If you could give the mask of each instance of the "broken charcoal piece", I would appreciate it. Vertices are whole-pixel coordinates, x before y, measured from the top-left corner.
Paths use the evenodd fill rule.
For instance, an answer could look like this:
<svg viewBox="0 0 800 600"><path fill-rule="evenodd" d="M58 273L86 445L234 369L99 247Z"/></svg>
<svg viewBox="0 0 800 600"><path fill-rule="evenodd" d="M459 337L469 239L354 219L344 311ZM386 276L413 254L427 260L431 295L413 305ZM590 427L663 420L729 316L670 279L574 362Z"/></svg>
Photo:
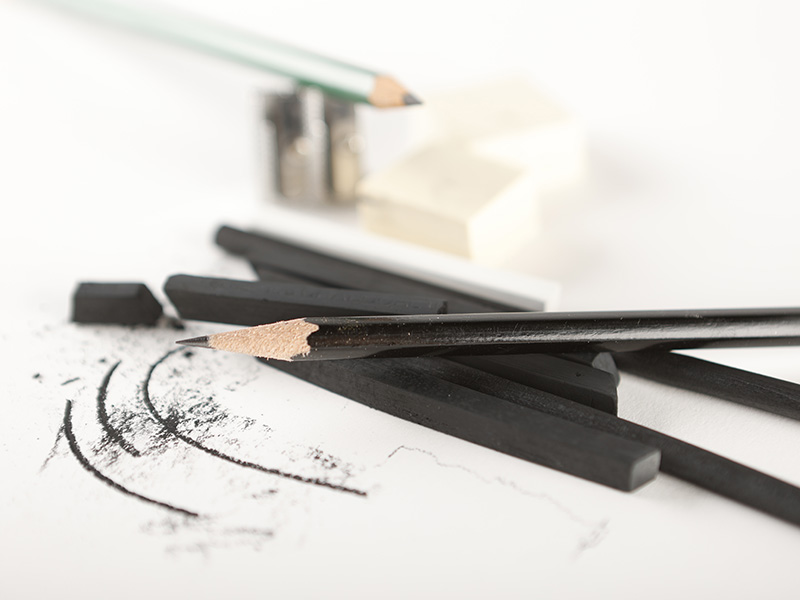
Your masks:
<svg viewBox="0 0 800 600"><path fill-rule="evenodd" d="M153 325L162 314L162 306L143 283L81 283L73 296L73 304L72 321L78 323L133 325Z"/></svg>

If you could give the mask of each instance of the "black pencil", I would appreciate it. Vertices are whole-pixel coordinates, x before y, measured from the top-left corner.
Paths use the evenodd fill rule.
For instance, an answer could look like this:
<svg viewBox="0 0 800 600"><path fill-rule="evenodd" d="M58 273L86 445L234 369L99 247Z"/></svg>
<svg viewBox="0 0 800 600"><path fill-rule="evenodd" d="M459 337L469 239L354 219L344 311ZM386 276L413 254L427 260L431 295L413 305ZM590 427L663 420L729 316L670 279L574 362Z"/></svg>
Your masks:
<svg viewBox="0 0 800 600"><path fill-rule="evenodd" d="M180 341L181 344L237 352L265 358L284 360L324 360L377 357L503 354L591 350L635 351L648 348L666 349L800 345L800 308L773 309L559 313L506 313L407 315L362 317L312 317L274 323Z"/></svg>
<svg viewBox="0 0 800 600"><path fill-rule="evenodd" d="M800 385L775 378L750 372L690 356L664 351L644 351L618 354L616 359L624 370L633 374L676 387L705 394L775 414L800 420Z"/></svg>
<svg viewBox="0 0 800 600"><path fill-rule="evenodd" d="M331 311L347 311L362 310L367 307L374 311L381 308L371 293L314 286L283 285L283 280L276 286L266 282L251 282L223 279L177 275L169 278L164 289L181 318L237 325L252 325L260 320L277 320L279 314L295 314L313 309L321 314ZM616 380L612 374L587 364L544 354L479 357L457 357L462 361L532 388L567 398L615 415L617 407ZM416 302L408 301L402 307L410 312L420 307ZM399 301L399 296L389 296Z"/></svg>
<svg viewBox="0 0 800 600"><path fill-rule="evenodd" d="M307 247L287 239L261 233L242 230L228 226L220 226L215 237L216 243L230 252L247 257L260 278L269 281L303 281L307 283L343 288L440 297L447 300L447 313L514 311L531 309L515 303L513 299L502 301L495 297L487 297L482 289L455 289L446 282L433 283L325 253ZM578 354L544 355L532 354L513 356L471 357L472 365L540 390L577 401L612 414L616 414L619 374L609 353L586 352Z"/></svg>

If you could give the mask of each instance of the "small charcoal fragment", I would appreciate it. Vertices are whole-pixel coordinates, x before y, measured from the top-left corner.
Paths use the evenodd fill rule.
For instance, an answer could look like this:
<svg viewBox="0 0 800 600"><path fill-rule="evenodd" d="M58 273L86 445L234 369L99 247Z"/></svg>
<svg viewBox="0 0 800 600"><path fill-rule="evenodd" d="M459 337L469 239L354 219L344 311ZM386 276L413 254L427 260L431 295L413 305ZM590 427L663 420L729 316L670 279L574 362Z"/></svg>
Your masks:
<svg viewBox="0 0 800 600"><path fill-rule="evenodd" d="M154 325L162 313L162 307L145 284L137 283L81 283L73 296L73 306L72 321L79 323L94 323L128 325Z"/></svg>

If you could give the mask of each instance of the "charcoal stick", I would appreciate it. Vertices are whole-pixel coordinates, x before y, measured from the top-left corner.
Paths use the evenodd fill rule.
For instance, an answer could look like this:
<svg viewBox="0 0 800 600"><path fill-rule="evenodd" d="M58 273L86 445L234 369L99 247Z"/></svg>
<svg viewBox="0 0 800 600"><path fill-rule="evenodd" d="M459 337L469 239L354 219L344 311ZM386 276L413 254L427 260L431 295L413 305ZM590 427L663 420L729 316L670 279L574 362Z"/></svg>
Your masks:
<svg viewBox="0 0 800 600"><path fill-rule="evenodd" d="M645 352L624 353L616 356L616 361L624 371L649 379L684 389L704 394L794 419L800 420L800 385L793 383L700 359L695 357L664 351L649 351Z"/></svg>
<svg viewBox="0 0 800 600"><path fill-rule="evenodd" d="M698 447L661 433L614 416L590 409L576 403L530 393L529 389L473 368L442 359L414 358L409 360L426 373L478 391L594 429L643 443L660 449L662 454L660 470L710 491L796 525L800 525L800 488Z"/></svg>
<svg viewBox="0 0 800 600"><path fill-rule="evenodd" d="M467 441L623 491L631 491L652 480L657 475L660 453L651 446L587 428L441 379L402 359L385 359L373 361L344 361L309 363L292 363L280 361L263 361L271 366L331 391L381 411ZM545 393L528 391L548 397L553 403L560 400Z"/></svg>

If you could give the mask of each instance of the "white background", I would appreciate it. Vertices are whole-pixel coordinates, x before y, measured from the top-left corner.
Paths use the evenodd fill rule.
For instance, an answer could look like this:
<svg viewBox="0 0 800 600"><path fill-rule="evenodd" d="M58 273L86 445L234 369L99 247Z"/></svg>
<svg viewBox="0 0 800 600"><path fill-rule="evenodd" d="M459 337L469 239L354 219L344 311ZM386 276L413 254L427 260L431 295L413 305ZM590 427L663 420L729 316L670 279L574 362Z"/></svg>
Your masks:
<svg viewBox="0 0 800 600"><path fill-rule="evenodd" d="M625 495L362 411L347 443L316 434L375 467L389 455L376 432L413 449L392 469L364 475L376 488L366 509L312 502L288 514L296 521L260 549L215 550L209 554L165 553L163 545L131 527L130 500L108 506L109 492L67 460L38 472L58 430L70 357L113 351L118 333L89 334L68 324L69 299L76 282L95 279L146 281L154 291L175 271L248 277L247 268L212 247L213 230L221 222L259 226L288 216L265 202L259 148L259 90L285 84L278 79L66 17L25 2L0 3L0 199L2 203L3 327L3 387L7 394L0 447L13 492L4 500L0 589L5 597L109 597L153 595L319 597L628 597L791 596L800 530L665 476L633 495ZM800 179L800 88L798 70L800 13L793 2L273 2L245 0L173 0L174 5L395 75L417 94L509 73L525 73L584 120L590 136L592 183L585 195L547 204L543 233L503 268L561 282L560 309L615 309L797 305L800 297ZM800 485L800 424L625 376L620 389L620 413ZM407 115L362 110L369 142L368 169L387 163L408 145ZM794 349L713 353L718 359L800 382L800 354ZM296 431L327 402L347 403L293 387L310 398ZM53 371L52 384L31 377Z"/></svg>

